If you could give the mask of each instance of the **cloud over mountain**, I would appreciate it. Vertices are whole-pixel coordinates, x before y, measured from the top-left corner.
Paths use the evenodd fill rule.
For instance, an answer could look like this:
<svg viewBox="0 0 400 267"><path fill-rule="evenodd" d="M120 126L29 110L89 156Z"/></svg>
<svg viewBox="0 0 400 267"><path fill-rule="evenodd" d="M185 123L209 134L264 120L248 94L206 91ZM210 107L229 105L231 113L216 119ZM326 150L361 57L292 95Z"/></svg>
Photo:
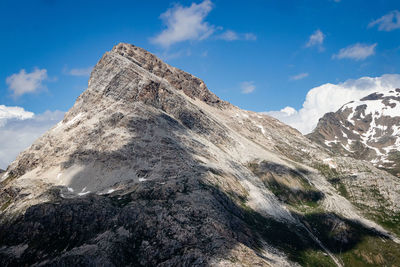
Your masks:
<svg viewBox="0 0 400 267"><path fill-rule="evenodd" d="M325 113L335 111L348 102L359 99L374 92L380 92L392 90L395 88L400 88L400 74L387 74L380 77L364 77L354 80L348 80L342 83L336 84L327 83L309 90L306 96L306 98L301 109L297 110L291 107L286 107L278 111L269 111L265 113L278 119L297 129L304 134L310 133L314 129L318 122L318 119L322 117Z"/></svg>
<svg viewBox="0 0 400 267"><path fill-rule="evenodd" d="M18 107L7 107L0 104L0 140L7 140L7 142L0 142L0 168L5 169L16 157L19 153L28 147L40 136L63 118L65 112L57 111L47 111L41 114L35 115L34 113L26 111L22 108Z"/></svg>

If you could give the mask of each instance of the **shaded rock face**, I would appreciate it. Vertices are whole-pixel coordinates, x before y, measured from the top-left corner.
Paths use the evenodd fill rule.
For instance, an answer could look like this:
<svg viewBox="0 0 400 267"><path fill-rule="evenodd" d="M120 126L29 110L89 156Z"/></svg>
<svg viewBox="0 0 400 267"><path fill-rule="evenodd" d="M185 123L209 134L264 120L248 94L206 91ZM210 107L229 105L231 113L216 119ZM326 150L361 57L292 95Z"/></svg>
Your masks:
<svg viewBox="0 0 400 267"><path fill-rule="evenodd" d="M400 249L395 235L365 217L365 212L351 203L379 206L378 200L385 200L387 212L400 212L400 184L395 177L387 176L379 186L376 198L367 198L363 189L349 191L350 201L342 196L335 185L345 177L353 177L343 182L343 186L353 185L369 179L372 186L382 179L383 172L364 162L334 156L290 127L268 116L240 109L220 99L207 89L203 82L192 75L168 65L147 51L129 44L119 44L103 56L92 71L87 90L80 96L61 122L36 141L14 161L0 177L0 266L38 265L53 266L87 265L92 266L257 266L339 265L356 260L362 263L354 250L381 255L384 263L371 261L376 264L399 263L396 254ZM377 251L367 246L366 241L385 245L385 249ZM335 169L328 169L321 161L334 165ZM337 176L333 185L331 173Z"/></svg>
<svg viewBox="0 0 400 267"><path fill-rule="evenodd" d="M329 149L337 153L346 154L356 158L370 161L376 166L387 169L395 175L400 176L400 157L399 153L400 145L400 89L396 89L385 93L373 93L357 101L350 102L342 107L335 113L327 113L320 120L316 128L308 137L312 140Z"/></svg>
<svg viewBox="0 0 400 267"><path fill-rule="evenodd" d="M3 257L2 264L9 265L35 264L40 263L44 265L103 265L107 266L138 265L152 266L156 265L169 266L205 266L216 253L223 255L231 250L238 239L245 245L256 247L256 240L246 225L240 218L241 214L239 209L229 205L227 198L222 195L212 195L201 189L201 184L192 179L186 183L170 184L170 189L152 182L132 188L133 190L123 196L100 196L92 195L84 198L64 199L54 199L53 202L30 207L23 216L10 225L3 225L0 235L2 245L7 244L8 249L0 249ZM20 255L12 254L17 246L24 251ZM22 243L28 246L17 245Z"/></svg>

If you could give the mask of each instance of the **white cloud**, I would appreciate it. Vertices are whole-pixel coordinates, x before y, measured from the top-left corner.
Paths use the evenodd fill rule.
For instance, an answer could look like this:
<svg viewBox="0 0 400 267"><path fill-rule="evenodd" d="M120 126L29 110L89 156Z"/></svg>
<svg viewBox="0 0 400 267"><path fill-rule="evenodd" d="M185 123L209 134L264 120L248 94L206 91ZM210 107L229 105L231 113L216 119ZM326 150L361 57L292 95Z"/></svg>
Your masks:
<svg viewBox="0 0 400 267"><path fill-rule="evenodd" d="M375 54L375 49L377 45L377 43L371 45L356 43L356 44L348 46L348 47L340 49L339 53L332 56L332 58L339 59L345 59L345 58L357 60L357 61L366 59L368 57Z"/></svg>
<svg viewBox="0 0 400 267"><path fill-rule="evenodd" d="M373 27L377 25L378 25L378 30L383 31L391 31L400 28L400 13L398 10L394 10L376 20L371 22L368 26L369 27Z"/></svg>
<svg viewBox="0 0 400 267"><path fill-rule="evenodd" d="M163 13L160 17L167 28L150 40L153 43L167 48L176 43L187 41L198 41L206 39L212 35L217 39L229 41L244 40L253 41L257 39L256 35L252 33L238 33L231 30L227 30L217 35L213 33L223 30L223 27L218 27L211 24L206 21L205 20L207 16L213 7L213 3L209 0L205 0L199 4L193 3L188 8L178 4Z"/></svg>
<svg viewBox="0 0 400 267"><path fill-rule="evenodd" d="M16 157L20 152L27 148L39 137L63 118L64 112L58 111L47 111L42 114L35 115L30 112L26 112L23 108L15 107L8 107L0 106L0 110L9 110L9 113L14 115L8 115L7 119L3 119L3 123L0 126L0 140L7 140L7 142L0 142L0 168L5 169Z"/></svg>
<svg viewBox="0 0 400 267"><path fill-rule="evenodd" d="M274 111L262 112L280 120L287 123L286 120L297 115L298 113L299 112L292 107L288 106L286 106L286 107L278 111Z"/></svg>
<svg viewBox="0 0 400 267"><path fill-rule="evenodd" d="M173 52L169 51L171 50L166 50L162 52L159 56L162 60L166 61L175 59L179 58L183 56L190 56L192 53L191 49L183 49Z"/></svg>
<svg viewBox="0 0 400 267"><path fill-rule="evenodd" d="M319 119L327 112L335 112L343 105L351 101L360 99L365 96L374 92L379 92L391 90L396 88L400 88L400 74L387 74L380 77L373 78L369 77L365 77L355 80L348 80L342 83L336 84L328 83L312 89L307 93L306 98L301 109L297 111L291 107L287 107L279 111L270 111L265 113L276 118L289 125L297 129L304 134L310 133L314 129L317 124Z"/></svg>
<svg viewBox="0 0 400 267"><path fill-rule="evenodd" d="M212 2L209 0L204 0L201 4L192 3L190 7L184 7L178 4L168 10L160 16L167 28L158 35L152 39L153 43L168 47L173 44L176 43L189 40L202 40L210 36L215 31L215 27L204 20L208 14L212 9Z"/></svg>
<svg viewBox="0 0 400 267"><path fill-rule="evenodd" d="M257 36L255 34L251 33L246 33L242 34L231 30L227 30L221 34L220 33L217 37L217 39L221 39L227 41L245 40L249 41L253 41L257 40Z"/></svg>
<svg viewBox="0 0 400 267"><path fill-rule="evenodd" d="M239 35L235 32L231 30L228 30L218 36L219 39L222 39L228 41L232 41L237 40L239 39Z"/></svg>
<svg viewBox="0 0 400 267"><path fill-rule="evenodd" d="M32 118L34 115L34 113L26 111L21 107L9 107L4 105L0 105L0 127L4 126L8 120L14 119L21 120Z"/></svg>
<svg viewBox="0 0 400 267"><path fill-rule="evenodd" d="M65 69L64 72L65 73L69 75L76 76L88 76L90 75L93 68L94 67L89 67L85 68L74 68L69 70Z"/></svg>
<svg viewBox="0 0 400 267"><path fill-rule="evenodd" d="M249 94L253 92L255 90L256 86L255 86L253 81L246 81L241 83L241 87L242 91L240 91L244 94Z"/></svg>
<svg viewBox="0 0 400 267"><path fill-rule="evenodd" d="M324 33L320 30L318 29L310 36L308 41L306 45L306 47L310 47L317 46L320 48L321 51L323 49L322 45L324 41L325 37Z"/></svg>
<svg viewBox="0 0 400 267"><path fill-rule="evenodd" d="M41 69L36 68L31 73L26 73L25 69L20 70L20 72L12 75L6 78L6 82L12 92L14 97L18 97L23 95L23 94L36 92L40 89L44 88L42 82L48 78L46 69Z"/></svg>
<svg viewBox="0 0 400 267"><path fill-rule="evenodd" d="M290 80L300 80L305 78L309 76L309 74L307 73L301 73L290 77Z"/></svg>

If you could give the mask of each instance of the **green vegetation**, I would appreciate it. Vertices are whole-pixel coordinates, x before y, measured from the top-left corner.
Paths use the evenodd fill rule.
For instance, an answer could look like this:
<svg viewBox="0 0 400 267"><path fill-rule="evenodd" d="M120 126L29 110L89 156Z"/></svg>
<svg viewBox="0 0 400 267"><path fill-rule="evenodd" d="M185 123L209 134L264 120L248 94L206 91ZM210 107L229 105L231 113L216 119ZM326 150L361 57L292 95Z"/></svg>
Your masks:
<svg viewBox="0 0 400 267"><path fill-rule="evenodd" d="M308 210L317 208L319 206L318 202L324 197L323 193L317 190L305 179L303 173L308 172L305 170L292 169L285 166L274 163L264 161L259 163L252 162L247 166L251 171L262 180L264 184L279 200L289 205L296 210L303 212Z"/></svg>
<svg viewBox="0 0 400 267"><path fill-rule="evenodd" d="M313 190L317 192L303 177L300 173L294 170L268 166L261 166L266 162L254 163L248 165L249 169L262 180L267 187L282 201L289 205L296 216L305 224L336 257L342 260L345 266L400 266L400 246L392 241L372 230L356 222L351 221L332 213L328 213L320 207L318 198L311 198ZM255 219L246 219L247 223L253 226L269 243L286 252L290 259L299 263L304 266L335 266L330 257L319 247L297 226L294 230L282 225L271 224L258 217L254 212L246 208L246 217ZM349 194L343 181L345 177L341 173L325 164L318 164L313 165L338 191L343 196L349 199ZM396 229L400 223L400 214L396 216L383 216L374 220L390 230ZM302 188L297 191L282 183L282 177L298 182ZM372 194L374 198L384 201L378 190L369 190L365 193ZM278 239L277 243L271 242L271 238ZM277 227L281 227L288 233L284 233ZM241 207L246 207L245 203L241 203ZM264 229L260 222L268 227ZM286 239L286 235L290 235L291 239ZM400 234L397 230L393 232Z"/></svg>
<svg viewBox="0 0 400 267"><path fill-rule="evenodd" d="M1 205L0 210L2 212L6 210L11 203L12 201L13 200L9 199Z"/></svg>
<svg viewBox="0 0 400 267"><path fill-rule="evenodd" d="M298 225L293 225L289 223L277 221L271 218L267 218L245 205L242 206L243 215L243 219L253 232L257 233L271 245L285 252L288 256L290 260L297 262L304 266L335 266L335 265L331 258L326 255L321 249L309 236L307 232ZM260 241L258 250L262 248L263 244Z"/></svg>
<svg viewBox="0 0 400 267"><path fill-rule="evenodd" d="M327 267L334 266L336 267L336 265L332 260L326 253L321 251L317 251L309 249L303 252L302 253L300 262L302 266L311 267Z"/></svg>
<svg viewBox="0 0 400 267"><path fill-rule="evenodd" d="M340 173L334 168L331 168L329 165L321 163L316 163L312 166L316 169L324 176L328 179L336 179L340 177Z"/></svg>
<svg viewBox="0 0 400 267"><path fill-rule="evenodd" d="M343 261L345 266L400 266L400 246L392 241L370 229L366 228L360 224L340 217L334 214L321 212L312 212L304 215L297 215L321 241L336 257ZM299 225L291 225L286 223L278 222L272 219L264 217L247 206L243 203L240 204L243 212L243 219L246 223L255 232L259 233L261 237L273 246L285 252L291 260L299 263L303 266L336 266L332 260L308 235ZM262 242L260 245L259 250L262 246Z"/></svg>
<svg viewBox="0 0 400 267"><path fill-rule="evenodd" d="M16 178L17 178L17 175L13 174L9 174L7 178L1 182L0 183L0 187L7 185L7 184Z"/></svg>
<svg viewBox="0 0 400 267"><path fill-rule="evenodd" d="M372 267L379 266L400 266L400 246L392 241L383 239L379 237L366 236L355 248L350 251L344 252L339 255L345 264L345 266L368 266Z"/></svg>
<svg viewBox="0 0 400 267"><path fill-rule="evenodd" d="M366 214L367 218L368 218L376 222L382 226L387 230L392 232L398 236L400 236L400 213L393 213L389 211L385 208L384 204L382 204L382 206L378 208L373 208L364 205L358 204L357 206L362 210L366 210L369 212Z"/></svg>
<svg viewBox="0 0 400 267"><path fill-rule="evenodd" d="M328 179L328 183L329 181L335 188L339 193L341 195L346 198L348 198L350 197L345 185L344 184L341 180L340 178L335 178L331 179Z"/></svg>
<svg viewBox="0 0 400 267"><path fill-rule="evenodd" d="M385 228L393 232L398 236L400 236L400 213L389 215L388 215L383 212L380 214L378 214L374 216L375 221L376 221Z"/></svg>
<svg viewBox="0 0 400 267"><path fill-rule="evenodd" d="M336 256L341 258L345 266L400 266L400 246L392 241L372 230L367 228L356 222L341 218L334 214L319 214L311 214L304 216L304 220L309 224L322 243L327 246L329 250L333 252Z"/></svg>
<svg viewBox="0 0 400 267"><path fill-rule="evenodd" d="M338 172L335 168L332 168L328 165L320 163L316 163L313 167L319 171L323 176L327 178L328 182L330 182L335 188L339 193L341 195L346 198L349 198L350 196L347 190L345 185L342 181L343 177L343 175Z"/></svg>

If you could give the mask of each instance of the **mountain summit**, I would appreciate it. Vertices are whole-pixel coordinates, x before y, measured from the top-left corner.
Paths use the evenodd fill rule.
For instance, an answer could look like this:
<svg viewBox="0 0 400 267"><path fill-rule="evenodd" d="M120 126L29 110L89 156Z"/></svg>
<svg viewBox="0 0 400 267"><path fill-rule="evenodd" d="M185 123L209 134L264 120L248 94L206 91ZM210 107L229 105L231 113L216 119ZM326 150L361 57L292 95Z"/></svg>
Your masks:
<svg viewBox="0 0 400 267"><path fill-rule="evenodd" d="M396 89L391 91L382 93L373 93L357 101L353 101L343 106L336 113L327 113L320 120L315 130L309 135L310 139L335 152L349 155L359 159L367 160L371 162L376 166L387 170L400 177L400 89Z"/></svg>
<svg viewBox="0 0 400 267"><path fill-rule="evenodd" d="M0 177L0 262L3 266L20 265L68 266L72 265L139 266L290 266L306 265L341 266L345 264L400 264L397 215L400 210L400 182L394 177L366 162L335 155L301 135L298 131L268 116L240 109L220 99L208 90L204 82L192 75L168 65L147 51L129 44L119 44L103 56L92 71L87 89L67 113L64 119L21 153ZM374 189L374 197L369 196L370 189Z"/></svg>

